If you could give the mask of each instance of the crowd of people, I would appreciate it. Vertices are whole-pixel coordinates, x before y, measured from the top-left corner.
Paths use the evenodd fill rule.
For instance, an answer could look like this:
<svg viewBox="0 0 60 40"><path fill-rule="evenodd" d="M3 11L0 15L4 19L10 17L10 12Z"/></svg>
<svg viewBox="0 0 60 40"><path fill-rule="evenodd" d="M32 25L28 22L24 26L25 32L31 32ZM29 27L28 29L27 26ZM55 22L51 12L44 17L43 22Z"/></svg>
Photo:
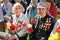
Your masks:
<svg viewBox="0 0 60 40"><path fill-rule="evenodd" d="M30 0L29 3L28 2L26 3L21 0L14 0L14 3L13 2L11 3L11 2L9 2L9 0L2 0L2 1L0 0L0 32L5 33L6 34L4 38L4 40L28 40L26 39L27 38L27 35L28 33L27 34L28 26L27 26L28 24L31 24L33 29L33 32L32 33L31 32L29 37L31 38L29 40L48 40L48 39L51 33L55 33L55 30L57 26L60 26L60 25L57 25L57 24L60 24L60 23L58 22L59 20L57 21L57 15L58 15L58 7L54 4L54 0L44 0L44 1L41 1L39 2L38 0ZM5 28L5 23L9 23L9 20L12 19L13 20L13 22L11 21L13 25L17 25L21 21L21 22L25 22L26 24L23 24L26 25L26 27L23 28L22 26L18 31L17 30L14 30L15 33L14 33L15 34L10 36L8 29ZM31 19L33 23L31 23ZM52 30L54 30L52 31ZM12 4L13 3L13 4ZM20 25L19 25L20 26ZM13 27L13 26L12 27ZM17 32L16 31L17 31ZM2 36L3 36L3 35Z"/></svg>

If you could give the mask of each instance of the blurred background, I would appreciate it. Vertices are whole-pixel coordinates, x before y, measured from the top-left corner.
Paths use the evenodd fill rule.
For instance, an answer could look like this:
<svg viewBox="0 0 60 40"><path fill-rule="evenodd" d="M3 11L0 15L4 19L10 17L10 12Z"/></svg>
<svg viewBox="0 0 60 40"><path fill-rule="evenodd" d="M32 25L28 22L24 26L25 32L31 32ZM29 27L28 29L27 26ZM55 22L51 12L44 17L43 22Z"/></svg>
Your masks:
<svg viewBox="0 0 60 40"><path fill-rule="evenodd" d="M57 19L59 19L60 17L60 0L53 0L55 5L58 7L58 14ZM27 1L29 0L21 0L27 4ZM8 0L12 3L14 3L14 0ZM44 0L38 0L38 2L42 1L46 1Z"/></svg>

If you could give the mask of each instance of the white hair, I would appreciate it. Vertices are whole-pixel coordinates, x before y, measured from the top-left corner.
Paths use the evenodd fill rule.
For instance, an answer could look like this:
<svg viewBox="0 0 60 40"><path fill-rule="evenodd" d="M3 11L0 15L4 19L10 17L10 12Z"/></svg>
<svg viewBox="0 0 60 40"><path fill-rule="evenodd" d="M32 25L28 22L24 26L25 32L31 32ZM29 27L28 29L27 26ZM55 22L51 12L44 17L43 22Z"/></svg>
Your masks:
<svg viewBox="0 0 60 40"><path fill-rule="evenodd" d="M24 7L19 3L15 3L12 9L12 12L15 13L15 7L20 6L22 8L23 12L25 11Z"/></svg>

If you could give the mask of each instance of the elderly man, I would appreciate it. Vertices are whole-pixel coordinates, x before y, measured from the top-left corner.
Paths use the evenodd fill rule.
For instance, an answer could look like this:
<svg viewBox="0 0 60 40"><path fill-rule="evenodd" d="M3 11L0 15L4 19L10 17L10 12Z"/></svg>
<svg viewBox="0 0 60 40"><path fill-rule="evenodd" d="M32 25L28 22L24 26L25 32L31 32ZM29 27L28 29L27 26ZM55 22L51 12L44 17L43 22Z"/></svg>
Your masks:
<svg viewBox="0 0 60 40"><path fill-rule="evenodd" d="M55 21L53 17L48 14L46 8L47 10L46 4L44 2L40 2L37 7L38 9L38 13L40 14L36 16L36 20L37 18L36 23L34 32L35 36L34 34L35 39L33 40L48 40L48 38L54 26Z"/></svg>
<svg viewBox="0 0 60 40"><path fill-rule="evenodd" d="M35 17L37 14L37 8L38 0L31 0L31 5L28 6L26 12L26 14L30 20L34 18L35 18Z"/></svg>
<svg viewBox="0 0 60 40"><path fill-rule="evenodd" d="M3 3L1 4L3 15L6 22L12 14L12 4L8 1L10 0L3 0Z"/></svg>

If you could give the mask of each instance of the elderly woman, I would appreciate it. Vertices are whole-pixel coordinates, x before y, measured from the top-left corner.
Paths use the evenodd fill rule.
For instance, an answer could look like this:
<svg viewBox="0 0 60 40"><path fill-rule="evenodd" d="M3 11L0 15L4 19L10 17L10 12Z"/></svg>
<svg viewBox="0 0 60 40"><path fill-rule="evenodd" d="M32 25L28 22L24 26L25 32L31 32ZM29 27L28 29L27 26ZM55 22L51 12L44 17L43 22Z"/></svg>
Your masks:
<svg viewBox="0 0 60 40"><path fill-rule="evenodd" d="M25 14L27 6L28 6L26 3L21 0L14 0L16 4L16 2L17 2L21 4L22 4L25 9L24 14Z"/></svg>
<svg viewBox="0 0 60 40"><path fill-rule="evenodd" d="M12 12L16 14L12 15L13 21L14 26L15 25L19 22L17 21L25 21L27 25L29 22L29 21L26 15L23 14L24 10L25 10L21 4L19 3L15 3L13 7ZM26 40L27 28L28 27L23 27L25 28L19 28L22 29L18 31L20 32L15 33L14 36L10 37L11 40L15 38L18 40Z"/></svg>

